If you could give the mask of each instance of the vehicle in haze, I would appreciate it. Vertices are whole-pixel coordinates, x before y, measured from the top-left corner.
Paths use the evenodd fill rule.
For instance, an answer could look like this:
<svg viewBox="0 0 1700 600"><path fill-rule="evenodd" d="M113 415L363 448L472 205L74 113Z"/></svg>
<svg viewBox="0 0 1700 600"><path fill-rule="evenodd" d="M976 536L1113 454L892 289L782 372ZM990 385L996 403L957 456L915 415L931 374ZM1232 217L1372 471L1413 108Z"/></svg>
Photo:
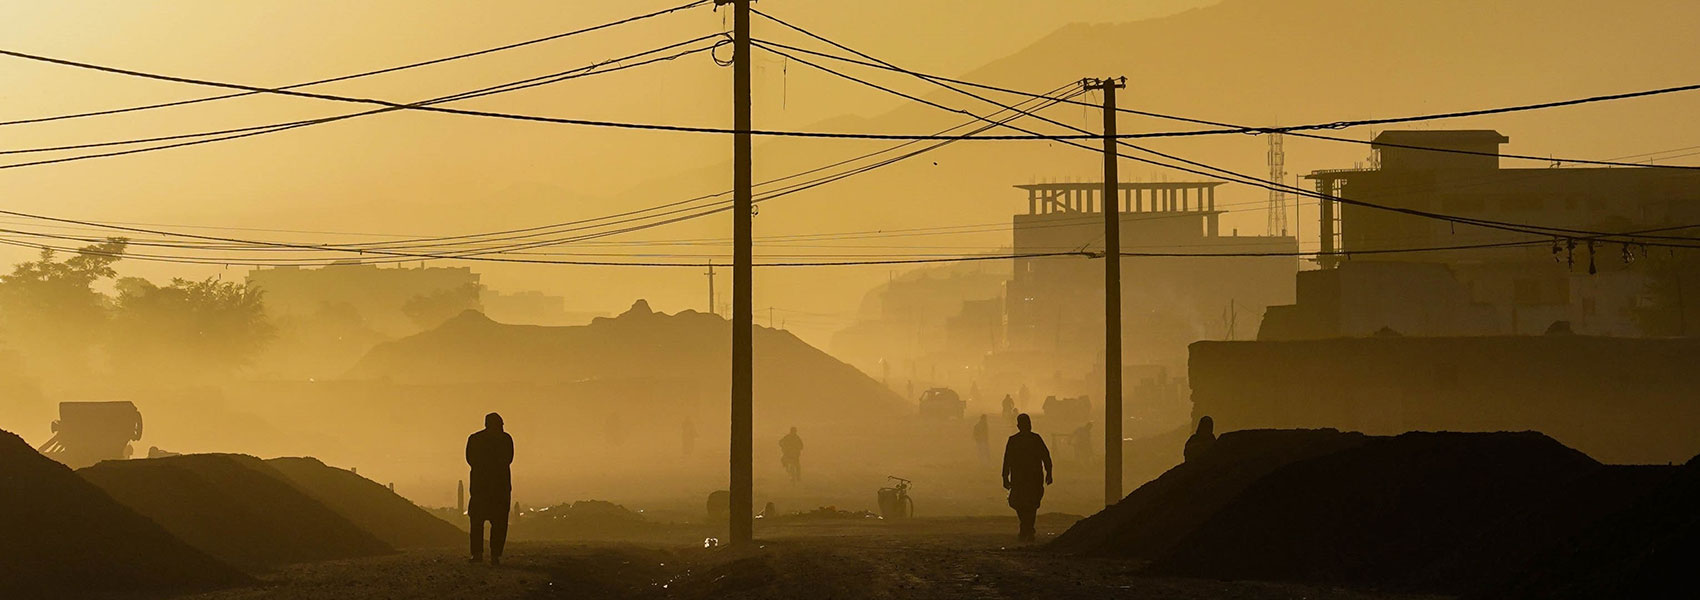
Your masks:
<svg viewBox="0 0 1700 600"><path fill-rule="evenodd" d="M919 413L922 417L938 419L960 419L965 415L966 403L955 391L948 388L940 387L926 390L921 396L919 402Z"/></svg>
<svg viewBox="0 0 1700 600"><path fill-rule="evenodd" d="M140 440L143 432L142 416L136 406L128 401L106 402L60 402L60 418L50 425L55 435L38 449L43 454L74 469L90 466L104 460L119 460L129 458L133 452L129 442Z"/></svg>

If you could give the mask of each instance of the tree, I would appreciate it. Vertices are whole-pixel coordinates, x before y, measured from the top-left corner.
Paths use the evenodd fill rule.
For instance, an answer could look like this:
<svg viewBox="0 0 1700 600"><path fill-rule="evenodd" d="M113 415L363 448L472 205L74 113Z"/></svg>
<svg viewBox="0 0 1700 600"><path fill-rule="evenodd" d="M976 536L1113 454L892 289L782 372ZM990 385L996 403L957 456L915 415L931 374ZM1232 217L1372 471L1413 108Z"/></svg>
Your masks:
<svg viewBox="0 0 1700 600"><path fill-rule="evenodd" d="M112 265L122 259L128 240L112 238L104 242L83 247L65 261L56 261L56 251L43 248L38 260L15 265L11 273L0 277L0 332L9 347L33 366L63 375L80 376L87 370L91 349L99 342L107 322L110 299L94 289L94 283L117 275Z"/></svg>
<svg viewBox="0 0 1700 600"><path fill-rule="evenodd" d="M444 289L429 294L417 295L407 301L402 308L403 312L422 329L431 329L468 310L482 310L481 295L483 289L481 285L469 283L457 287Z"/></svg>
<svg viewBox="0 0 1700 600"><path fill-rule="evenodd" d="M274 336L274 328L265 316L262 292L243 283L227 282L212 278L200 281L173 279L169 285L162 287L140 278L125 278L118 282L118 296L114 313L110 361L114 368L132 376L148 378L203 379L223 377L251 363Z"/></svg>

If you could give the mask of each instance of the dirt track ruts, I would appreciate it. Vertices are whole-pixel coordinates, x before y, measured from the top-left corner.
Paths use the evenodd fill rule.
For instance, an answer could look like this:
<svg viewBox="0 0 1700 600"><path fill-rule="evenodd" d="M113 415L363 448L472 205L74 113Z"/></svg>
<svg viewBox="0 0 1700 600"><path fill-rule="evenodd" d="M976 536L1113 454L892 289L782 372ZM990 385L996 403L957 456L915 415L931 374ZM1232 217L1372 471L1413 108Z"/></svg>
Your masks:
<svg viewBox="0 0 1700 600"><path fill-rule="evenodd" d="M1013 545L1013 519L942 519L895 526L884 524L808 524L760 529L757 547L703 549L700 544L524 543L512 545L502 567L467 563L456 550L416 550L399 555L291 566L269 578L265 586L191 596L192 600L442 598L531 599L556 598L642 598L675 599L721 598L830 600L837 599L1049 598L1234 599L1361 599L1406 597L1318 586L1145 577L1137 573L1139 565L1125 560L1069 557ZM1041 523L1041 535L1056 533L1066 522Z"/></svg>

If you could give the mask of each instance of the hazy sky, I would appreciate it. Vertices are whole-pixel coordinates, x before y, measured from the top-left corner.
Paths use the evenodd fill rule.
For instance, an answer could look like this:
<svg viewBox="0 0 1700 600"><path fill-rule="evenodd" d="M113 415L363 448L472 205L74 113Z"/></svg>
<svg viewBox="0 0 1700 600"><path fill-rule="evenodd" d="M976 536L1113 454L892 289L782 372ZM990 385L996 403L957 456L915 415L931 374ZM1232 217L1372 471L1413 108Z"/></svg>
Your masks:
<svg viewBox="0 0 1700 600"><path fill-rule="evenodd" d="M1037 89L1112 68L1135 77L1126 102L1199 116L1261 121L1351 118L1544 100L1685 83L1698 77L1680 39L1697 25L1691 3L1650 0L1614 5L1565 0L1549 11L1530 0L1486 4L1453 0L1408 4L1330 0L1158 0L868 0L840 2L764 0L756 7L910 67ZM146 154L0 171L0 203L18 210L103 221L390 234L439 235L528 226L618 212L725 189L729 140L722 136L608 130L417 113L391 113L242 140ZM683 0L588 2L215 1L0 3L0 47L141 70L259 85L282 85L411 62L533 38L677 4ZM1022 204L1007 185L1053 176L1090 178L1098 166L1092 158L1025 142L1020 145L955 147L925 161L798 196L758 216L758 235L1006 222ZM459 104L467 107L565 117L728 127L730 71L699 55L657 65ZM703 7L626 27L464 61L314 88L327 92L408 102L571 68L722 30L724 14ZM905 103L766 55L757 55L757 127L902 132L933 131L962 118L917 108L888 114ZM1655 115L1691 114L1692 99L1674 97L1520 118L1443 124L1503 128L1517 149L1601 158L1696 144L1686 124L1653 125ZM356 112L362 107L300 98L251 97L159 111L0 128L0 148L13 149L230 128ZM0 58L0 121L198 97L221 91ZM614 311L645 295L662 311L701 307L703 280L697 269L481 268L499 290L539 289L568 295L572 308ZM844 316L891 268L758 278L758 304ZM877 148L865 142L787 142L759 146L758 179ZM906 242L904 248L790 248L786 252L957 253L1004 244L1008 232ZM1263 167L1262 139L1235 135L1206 145L1173 144L1255 174ZM1364 147L1289 145L1289 171L1346 166L1368 154ZM665 240L725 235L723 218L638 233L618 239ZM1071 23L1126 23L1200 8L1147 29L1077 28L1051 38L1040 56L1018 53ZM127 263L125 274L204 276L224 269ZM715 253L725 247L648 246L589 247L576 252ZM194 230L293 241L350 241L374 238L252 231ZM1054 116L1094 130L1099 123L1089 111L1066 106ZM757 20L756 36L799 43L799 37ZM1225 227L1261 229L1262 215L1248 213L1225 220ZM1226 192L1234 202L1255 206L1265 194L1248 188ZM836 325L823 321L805 325L817 343ZM929 93L917 81L878 80L917 93ZM1128 178L1165 177L1154 169L1129 166ZM0 164L53 155L8 155ZM1170 34L1154 50L1138 43ZM23 251L4 250L0 260L21 259Z"/></svg>

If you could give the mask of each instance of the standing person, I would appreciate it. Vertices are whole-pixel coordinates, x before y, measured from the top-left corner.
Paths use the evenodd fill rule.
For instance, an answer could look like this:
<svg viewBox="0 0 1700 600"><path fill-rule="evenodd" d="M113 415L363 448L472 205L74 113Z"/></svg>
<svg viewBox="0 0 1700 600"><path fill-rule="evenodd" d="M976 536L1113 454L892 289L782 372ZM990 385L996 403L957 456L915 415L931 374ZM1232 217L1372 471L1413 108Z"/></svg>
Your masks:
<svg viewBox="0 0 1700 600"><path fill-rule="evenodd" d="M799 482L801 477L800 455L803 448L803 444L796 427L791 427L790 432L778 442L782 452L781 463L793 482Z"/></svg>
<svg viewBox="0 0 1700 600"><path fill-rule="evenodd" d="M1013 424L1018 413L1015 400L1007 393L1002 400L1002 417L1005 425Z"/></svg>
<svg viewBox="0 0 1700 600"><path fill-rule="evenodd" d="M1047 446L1039 435L1033 432L1030 417L1024 413L1017 417L1018 432L1009 437L1003 459L1002 476L1004 488L1010 491L1008 499L1009 505L1016 510L1020 524L1019 541L1030 542L1036 538L1035 526L1036 514L1044 494L1044 486L1051 484L1053 480L1053 465Z"/></svg>
<svg viewBox="0 0 1700 600"><path fill-rule="evenodd" d="M987 415L982 414L973 429L973 437L980 455L982 462L989 462L989 424Z"/></svg>
<svg viewBox="0 0 1700 600"><path fill-rule="evenodd" d="M1208 416L1204 416L1200 419L1195 433L1186 442L1183 448L1183 462L1192 462L1208 453L1216 441L1213 431L1213 419Z"/></svg>
<svg viewBox="0 0 1700 600"><path fill-rule="evenodd" d="M1074 431L1069 439L1077 459L1084 464L1092 464L1095 460L1095 440L1092 434L1093 424L1089 420Z"/></svg>
<svg viewBox="0 0 1700 600"><path fill-rule="evenodd" d="M471 469L470 480L470 500L469 505L471 562L481 562L483 554L483 530L486 520L490 525L490 552L492 565L499 565L507 533L511 495L511 465L514 455L513 438L504 431L504 423L500 415L493 412L485 416L485 428L469 436L466 447L466 460Z"/></svg>

